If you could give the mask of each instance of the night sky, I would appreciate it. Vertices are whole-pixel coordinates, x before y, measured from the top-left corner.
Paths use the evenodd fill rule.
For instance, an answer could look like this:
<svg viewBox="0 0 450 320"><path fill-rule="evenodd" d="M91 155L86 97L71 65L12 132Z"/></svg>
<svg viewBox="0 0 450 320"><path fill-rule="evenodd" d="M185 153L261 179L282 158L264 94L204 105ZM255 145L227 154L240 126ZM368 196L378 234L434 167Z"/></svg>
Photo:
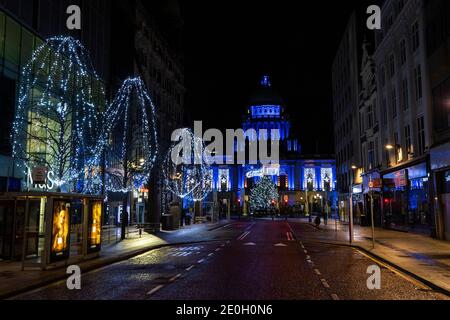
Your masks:
<svg viewBox="0 0 450 320"><path fill-rule="evenodd" d="M264 73L268 73L271 77L273 87L284 99L295 130L303 146L303 153L334 153L334 149L331 86L331 65L347 21L352 10L361 4L361 0L333 1L274 1L270 2L256 1L199 1L181 1L181 11L184 22L183 44L185 61L186 105L190 112L192 120L203 120L205 128L239 128L247 101Z"/></svg>

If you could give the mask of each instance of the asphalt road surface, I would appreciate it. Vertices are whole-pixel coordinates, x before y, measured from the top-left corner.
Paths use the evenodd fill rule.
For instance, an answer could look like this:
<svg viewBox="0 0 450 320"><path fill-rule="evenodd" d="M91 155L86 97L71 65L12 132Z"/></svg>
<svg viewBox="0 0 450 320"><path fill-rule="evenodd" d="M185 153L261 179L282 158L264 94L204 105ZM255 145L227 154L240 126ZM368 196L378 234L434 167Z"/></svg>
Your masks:
<svg viewBox="0 0 450 320"><path fill-rule="evenodd" d="M448 299L448 297L434 291L394 270L383 266L362 253L352 248L315 243L308 240L308 235L317 231L309 225L296 222L260 220L235 222L223 228L210 231L214 240L192 245L168 247L150 251L137 257L96 270L82 275L82 290L67 290L65 280L15 297L15 299L79 299L84 300L107 299L126 299L187 300L191 299L220 300L246 300L251 299L268 300L375 300L401 300L418 299L423 300ZM377 264L381 269L381 290L370 290L367 286L367 267Z"/></svg>

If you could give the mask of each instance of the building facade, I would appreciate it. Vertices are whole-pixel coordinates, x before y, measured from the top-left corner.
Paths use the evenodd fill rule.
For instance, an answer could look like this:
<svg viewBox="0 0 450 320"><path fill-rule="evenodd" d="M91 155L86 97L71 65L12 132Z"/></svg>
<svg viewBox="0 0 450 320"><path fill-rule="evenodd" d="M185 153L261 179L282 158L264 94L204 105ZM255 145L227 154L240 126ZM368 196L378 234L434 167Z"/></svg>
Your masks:
<svg viewBox="0 0 450 320"><path fill-rule="evenodd" d="M433 217L430 207L429 188L429 149L432 144L431 126L432 116L430 102L431 97L428 82L427 62L425 33L424 2L419 0L399 1L390 0L383 3L382 10L382 30L376 33L376 48L374 57L377 73L377 99L381 116L381 142L384 147L384 154L380 174L383 181L383 221L386 227L430 232L434 228Z"/></svg>
<svg viewBox="0 0 450 320"><path fill-rule="evenodd" d="M349 214L349 209L351 194L355 203L363 199L360 190L362 182L361 177L361 162L359 122L359 103L362 45L364 37L361 31L362 22L360 12L354 12L349 19L337 51L332 67L333 112L334 118L334 127L337 181L337 188L339 196L339 204L342 219L348 220ZM361 212L357 210L354 214L357 220L361 216Z"/></svg>
<svg viewBox="0 0 450 320"><path fill-rule="evenodd" d="M3 116L0 121L0 193L51 190L55 184L44 184L44 187L31 183L28 175L21 168L17 168L12 156L13 148L13 141L11 137L16 110L18 106L20 84L23 79L22 69L32 57L32 52L42 45L48 37L64 35L82 39L86 42L86 46L94 50L90 54L92 58L92 68L103 77L107 77L109 66L109 1L104 0L94 1L43 1L20 0L16 1L2 0L0 4L0 106ZM29 211L11 210L11 204L7 201L2 201L0 208L0 259L10 259L20 255L23 238L23 227L25 223L25 215L29 213L33 218L29 222L29 228L42 228L43 206L38 200ZM67 7L72 4L79 4L82 9L82 31L70 31L66 29ZM30 153L40 153L43 157L47 157L49 153L42 149L36 138L25 142ZM38 119L32 115L35 110L30 110L32 116L28 121L29 128L37 128L40 120L47 121L46 128L51 127L53 119L43 116ZM76 232L76 226L79 222L80 212L79 207L74 205L72 214L74 227L72 232ZM96 107L100 109L104 106L104 96L102 101L102 92L98 97L93 89L92 94L98 98ZM96 82L95 86L99 88L105 84L90 73L92 84ZM37 131L42 142L45 133L42 129ZM56 101L60 98L52 91L51 101ZM30 242L37 241L35 236ZM43 85L39 82L37 86Z"/></svg>
<svg viewBox="0 0 450 320"><path fill-rule="evenodd" d="M429 74L429 86L431 93L431 100L433 123L432 128L433 144L430 149L430 155L431 183L430 187L433 191L431 199L433 199L434 213L436 217L436 236L440 239L450 240L450 110L449 106L450 92L450 50L449 46L450 40L450 2L441 0L425 1L426 44L427 48L427 59Z"/></svg>
<svg viewBox="0 0 450 320"><path fill-rule="evenodd" d="M374 45L365 40L362 46L363 52L361 64L361 89L359 99L359 141L361 145L361 184L353 187L362 195L357 203L357 207L360 214L360 220L362 225L369 225L371 222L371 210L373 207L374 221L375 225L379 226L381 223L381 196L380 173L382 150L380 128L380 115L377 102L377 86L375 69L375 65L372 55Z"/></svg>

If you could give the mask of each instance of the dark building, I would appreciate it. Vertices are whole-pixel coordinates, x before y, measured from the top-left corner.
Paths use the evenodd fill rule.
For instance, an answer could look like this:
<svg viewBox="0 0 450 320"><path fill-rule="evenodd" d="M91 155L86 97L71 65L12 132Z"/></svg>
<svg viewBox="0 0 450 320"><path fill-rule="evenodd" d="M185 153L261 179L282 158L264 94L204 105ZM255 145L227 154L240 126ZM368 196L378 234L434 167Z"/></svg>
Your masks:
<svg viewBox="0 0 450 320"><path fill-rule="evenodd" d="M128 76L141 76L156 107L156 114L158 133L159 156L163 157L168 148L173 130L183 127L185 114L184 109L184 97L185 93L183 59L181 44L181 35L183 23L178 6L177 1L160 2L132 1L126 1L114 0L112 4L112 16L114 21L121 21L121 24L113 24L111 33L122 41L111 41L111 92L115 91ZM157 167L152 174L150 185L142 188L142 192L130 192L129 208L126 208L131 222L151 224L158 228L160 215L164 212L161 206L162 198L159 171ZM110 224L119 223L122 206L121 195L114 195L109 197L108 219ZM158 162L155 167L159 166Z"/></svg>
<svg viewBox="0 0 450 320"><path fill-rule="evenodd" d="M440 239L450 240L450 106L450 2L443 0L425 1L425 10L427 57L429 76L429 82L431 94L432 122L432 128L433 144L430 149L430 158L432 186L434 192L433 196L436 215L436 236Z"/></svg>
<svg viewBox="0 0 450 320"><path fill-rule="evenodd" d="M332 67L332 81L333 103L334 127L337 183L337 188L339 196L339 205L342 217L348 220L350 194L354 194L353 201L356 210L354 216L359 217L363 211L356 205L362 201L362 192L358 192L362 186L362 160L361 153L359 107L360 100L363 45L364 39L370 43L373 36L366 27L366 20L365 7L353 12L349 19L337 51Z"/></svg>

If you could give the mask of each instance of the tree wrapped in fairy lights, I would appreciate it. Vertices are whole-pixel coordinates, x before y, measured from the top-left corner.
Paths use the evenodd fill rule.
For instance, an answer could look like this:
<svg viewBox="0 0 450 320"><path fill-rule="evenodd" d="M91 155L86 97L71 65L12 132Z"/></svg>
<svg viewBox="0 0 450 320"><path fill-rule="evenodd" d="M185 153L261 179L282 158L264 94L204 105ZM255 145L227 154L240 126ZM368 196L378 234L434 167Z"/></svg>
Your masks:
<svg viewBox="0 0 450 320"><path fill-rule="evenodd" d="M163 161L162 169L163 175L163 190L176 197L187 200L192 202L201 201L206 198L208 194L212 191L212 170L209 163L208 151L201 138L194 136L193 132L188 128L178 129L178 134L179 140L174 142L169 149L167 154Z"/></svg>
<svg viewBox="0 0 450 320"><path fill-rule="evenodd" d="M148 183L151 171L156 160L158 152L157 124L154 105L141 78L130 78L125 80L108 109L104 118L103 135L105 142L106 178L106 191L127 193L135 189L139 189Z"/></svg>
<svg viewBox="0 0 450 320"><path fill-rule="evenodd" d="M277 187L269 176L263 176L256 184L251 191L250 200L250 207L252 211L261 210L267 210L271 208L273 203L278 200L278 194Z"/></svg>
<svg viewBox="0 0 450 320"><path fill-rule="evenodd" d="M52 179L56 186L57 191L94 193L100 191L101 179L100 169L101 154L97 147L97 138L99 134L99 116L105 104L103 85L94 69L86 49L79 41L69 37L58 36L50 38L33 52L31 59L23 69L20 78L18 103L11 135L13 154L16 164L26 175L31 168L38 166L46 167L52 174Z"/></svg>

